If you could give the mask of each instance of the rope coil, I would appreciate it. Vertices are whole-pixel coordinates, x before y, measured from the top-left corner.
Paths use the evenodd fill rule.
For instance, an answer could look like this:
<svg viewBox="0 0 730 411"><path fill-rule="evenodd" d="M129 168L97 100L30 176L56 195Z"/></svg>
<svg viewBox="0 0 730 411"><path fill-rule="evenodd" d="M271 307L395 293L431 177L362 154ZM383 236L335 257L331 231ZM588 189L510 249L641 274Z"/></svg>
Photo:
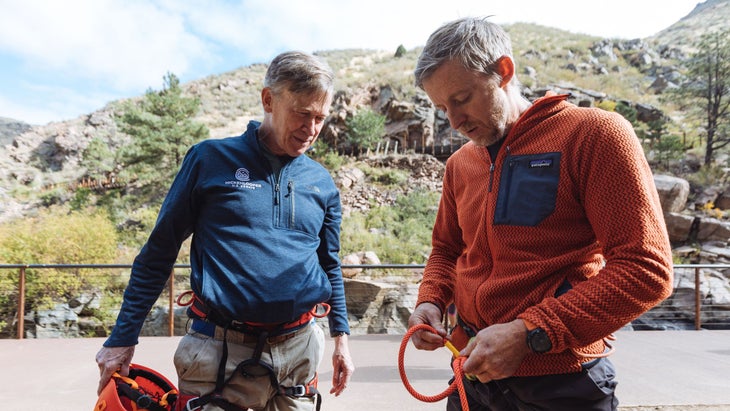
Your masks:
<svg viewBox="0 0 730 411"><path fill-rule="evenodd" d="M444 346L448 348L452 353L454 357L452 364L454 375L454 380L444 392L434 395L425 395L417 392L408 380L405 370L404 363L405 350L411 337L415 332L424 330L437 334L436 330L431 326L427 324L419 324L410 328L404 336L400 346L398 357L398 366L401 379L408 392L415 398L424 402L436 402L446 398L456 390L458 391L463 411L469 411L468 403L463 381L465 377L463 370L463 363L467 357L459 356L459 352L451 343L448 339L444 338Z"/></svg>

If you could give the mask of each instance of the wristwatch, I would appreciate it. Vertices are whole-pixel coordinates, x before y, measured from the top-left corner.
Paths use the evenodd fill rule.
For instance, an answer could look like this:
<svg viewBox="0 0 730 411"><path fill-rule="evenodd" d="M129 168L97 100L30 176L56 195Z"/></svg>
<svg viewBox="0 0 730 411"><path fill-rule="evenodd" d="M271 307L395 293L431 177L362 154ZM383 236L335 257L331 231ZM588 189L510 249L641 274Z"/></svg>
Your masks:
<svg viewBox="0 0 730 411"><path fill-rule="evenodd" d="M552 344L547 334L543 329L538 327L528 332L527 337L527 344L530 349L534 352L539 354L547 352L552 349Z"/></svg>

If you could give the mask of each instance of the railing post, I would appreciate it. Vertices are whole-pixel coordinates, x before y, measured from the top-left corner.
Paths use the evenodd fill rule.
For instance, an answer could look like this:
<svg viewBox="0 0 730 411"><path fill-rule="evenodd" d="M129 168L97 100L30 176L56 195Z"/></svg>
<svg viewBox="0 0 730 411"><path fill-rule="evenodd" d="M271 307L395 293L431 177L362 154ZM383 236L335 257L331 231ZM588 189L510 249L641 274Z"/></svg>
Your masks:
<svg viewBox="0 0 730 411"><path fill-rule="evenodd" d="M24 320L25 304L26 282L26 272L25 267L21 267L19 273L19 280L18 291L19 295L18 299L17 330L17 339L24 339Z"/></svg>
<svg viewBox="0 0 730 411"><path fill-rule="evenodd" d="M700 280L700 268L696 267L695 270L695 327L696 331L701 329L701 303Z"/></svg>
<svg viewBox="0 0 730 411"><path fill-rule="evenodd" d="M169 329L169 335L170 337L174 336L174 327L175 323L174 312L174 300L175 302L174 293L174 276L175 272L173 267L170 275L169 282L169 314L168 318L169 324L168 323Z"/></svg>

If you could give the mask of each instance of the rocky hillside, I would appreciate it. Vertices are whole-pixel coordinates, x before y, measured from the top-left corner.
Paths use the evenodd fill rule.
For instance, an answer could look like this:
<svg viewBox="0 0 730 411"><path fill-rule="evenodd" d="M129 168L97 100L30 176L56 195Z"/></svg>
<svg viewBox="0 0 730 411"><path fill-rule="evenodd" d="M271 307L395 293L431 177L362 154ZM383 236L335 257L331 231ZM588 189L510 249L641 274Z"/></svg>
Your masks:
<svg viewBox="0 0 730 411"><path fill-rule="evenodd" d="M8 118L0 117L0 146L5 146L13 141L15 137L20 135L30 130L31 129L31 125L15 120Z"/></svg>
<svg viewBox="0 0 730 411"><path fill-rule="evenodd" d="M708 0L697 4L693 11L669 27L649 37L646 40L655 44L665 46L669 46L686 51L692 51L692 41L704 33L709 31L727 28L730 17L729 6L727 0Z"/></svg>
<svg viewBox="0 0 730 411"><path fill-rule="evenodd" d="M513 38L519 74L526 95L536 98L548 90L571 93L573 102L580 105L595 105L604 102L624 101L637 110L639 121L648 122L664 116L682 118L663 106L660 97L678 76L677 59L683 58L689 40L715 24L723 24L730 16L730 0L708 0L697 6L693 12L675 24L647 39L617 40L578 35L551 28L525 24L507 26ZM396 59L393 51L355 50L330 50L321 53L337 71L338 91L332 115L320 138L343 151L352 151L344 137L346 119L362 107L370 107L387 116L386 131L382 145L401 150L435 154L438 147L458 145L465 139L450 128L444 116L433 108L424 94L413 88L411 72L420 49L415 49ZM86 170L79 166L84 150L93 138L102 137L113 151L127 140L117 131L114 119L117 102L110 102L107 106L87 115L61 122L35 127L5 119L0 122L0 222L24 216L37 209L46 190L66 187L72 191L86 176ZM258 64L183 84L186 94L200 98L203 107L197 119L211 130L211 138L239 134L250 119L260 118L259 92L266 66Z"/></svg>

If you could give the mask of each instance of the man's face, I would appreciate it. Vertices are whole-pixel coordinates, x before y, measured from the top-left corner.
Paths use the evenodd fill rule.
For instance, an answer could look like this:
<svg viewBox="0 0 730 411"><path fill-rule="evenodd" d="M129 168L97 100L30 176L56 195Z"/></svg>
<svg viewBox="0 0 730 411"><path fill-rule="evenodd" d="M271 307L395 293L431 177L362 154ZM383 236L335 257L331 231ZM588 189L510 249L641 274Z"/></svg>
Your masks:
<svg viewBox="0 0 730 411"><path fill-rule="evenodd" d="M321 130L329 111L332 100L332 95L326 93L310 94L301 93L295 94L285 90L275 93L269 88L264 88L262 95L264 109L266 113L264 123L265 130L264 143L274 154L295 157L302 154L313 145Z"/></svg>
<svg viewBox="0 0 730 411"><path fill-rule="evenodd" d="M488 146L503 138L507 126L509 109L506 93L499 85L499 78L468 70L456 61L447 61L440 66L427 78L423 82L424 89L435 106L446 114L449 120L451 127L467 137L476 144L482 146Z"/></svg>

